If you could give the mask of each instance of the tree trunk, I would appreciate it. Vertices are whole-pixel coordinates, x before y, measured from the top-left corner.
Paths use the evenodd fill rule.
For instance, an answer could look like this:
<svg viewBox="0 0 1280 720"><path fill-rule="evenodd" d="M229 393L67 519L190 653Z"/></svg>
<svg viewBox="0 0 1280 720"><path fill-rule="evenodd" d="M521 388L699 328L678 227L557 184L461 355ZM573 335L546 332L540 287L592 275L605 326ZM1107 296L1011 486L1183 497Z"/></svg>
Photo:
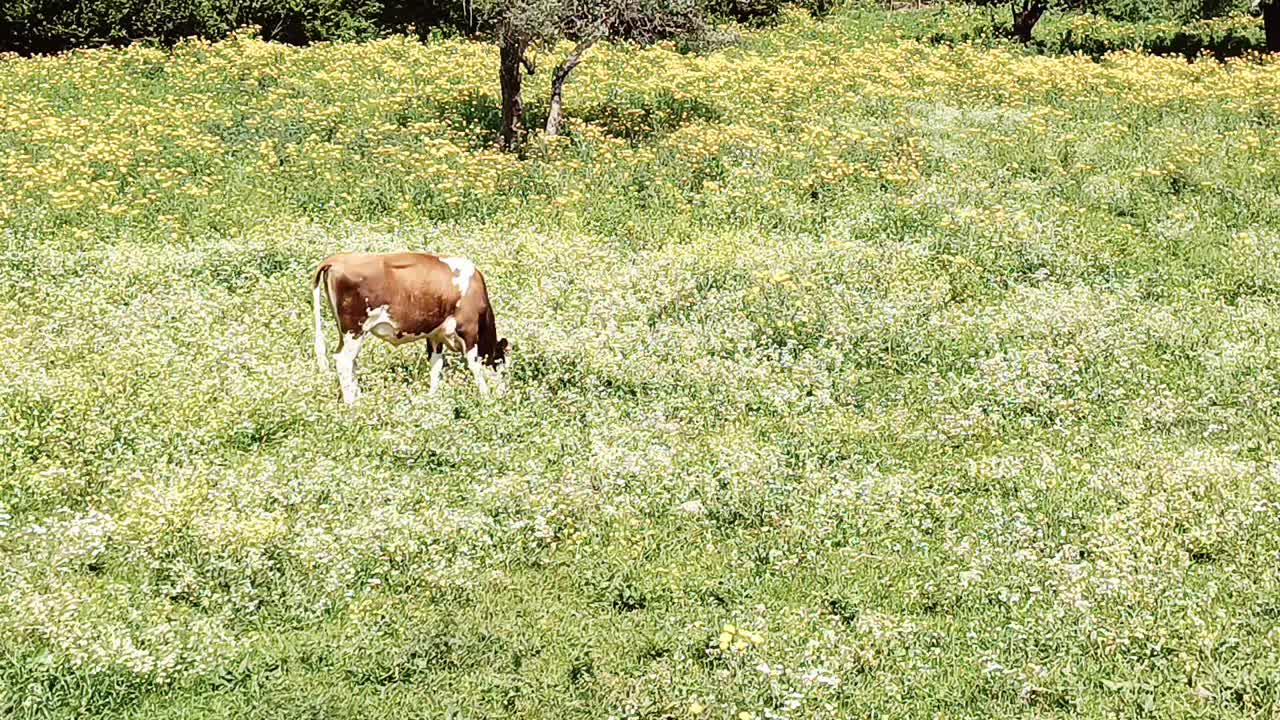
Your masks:
<svg viewBox="0 0 1280 720"><path fill-rule="evenodd" d="M1280 52L1280 0L1271 0L1260 5L1264 23L1266 42L1266 48L1268 52Z"/></svg>
<svg viewBox="0 0 1280 720"><path fill-rule="evenodd" d="M1020 8L1014 5L1013 28L1013 34L1021 42L1025 44L1031 41L1033 28L1047 9L1046 5L1038 0L1033 0L1022 4Z"/></svg>
<svg viewBox="0 0 1280 720"><path fill-rule="evenodd" d="M558 136L561 127L563 118L562 101L563 87L570 73L581 61L583 54L596 42L597 38L593 36L579 41L567 57L555 70L552 76L551 95L548 115L545 126L545 135L550 136Z"/></svg>
<svg viewBox="0 0 1280 720"><path fill-rule="evenodd" d="M502 100L502 113L501 146L507 150L516 150L523 140L525 129L523 123L524 110L522 96L522 82L521 67L525 62L525 55L528 45L527 41L512 32L504 32L500 39L500 80Z"/></svg>

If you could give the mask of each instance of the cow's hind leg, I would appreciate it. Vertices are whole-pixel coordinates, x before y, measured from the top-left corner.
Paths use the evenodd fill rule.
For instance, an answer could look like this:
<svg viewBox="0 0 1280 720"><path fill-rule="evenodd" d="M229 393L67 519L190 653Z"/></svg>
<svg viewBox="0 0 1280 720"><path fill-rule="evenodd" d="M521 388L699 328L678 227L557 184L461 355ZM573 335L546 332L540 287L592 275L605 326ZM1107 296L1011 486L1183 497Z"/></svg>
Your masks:
<svg viewBox="0 0 1280 720"><path fill-rule="evenodd" d="M355 376L356 358L361 348L364 337L348 333L342 336L340 348L334 357L338 374L344 402L349 405L354 403L358 398L360 394Z"/></svg>
<svg viewBox="0 0 1280 720"><path fill-rule="evenodd" d="M443 345L434 342L430 342L430 386L429 393L434 394L437 390L444 364Z"/></svg>
<svg viewBox="0 0 1280 720"><path fill-rule="evenodd" d="M488 388L483 375L483 368L479 360L478 353L478 346L473 344L465 351L465 357L469 368L470 368L482 396L488 396Z"/></svg>

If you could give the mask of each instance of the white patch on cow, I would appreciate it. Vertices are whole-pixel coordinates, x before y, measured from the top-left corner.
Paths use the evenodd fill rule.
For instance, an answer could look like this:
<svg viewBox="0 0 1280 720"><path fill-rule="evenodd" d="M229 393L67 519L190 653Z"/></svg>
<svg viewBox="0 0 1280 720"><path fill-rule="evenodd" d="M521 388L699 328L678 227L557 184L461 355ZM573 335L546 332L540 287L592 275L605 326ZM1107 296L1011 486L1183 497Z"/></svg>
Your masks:
<svg viewBox="0 0 1280 720"><path fill-rule="evenodd" d="M360 394L355 376L355 361L360 350L363 339L353 334L345 333L342 338L340 351L334 355L344 401L348 405L352 404L358 399Z"/></svg>
<svg viewBox="0 0 1280 720"><path fill-rule="evenodd" d="M484 372L478 356L478 346L473 346L465 351L465 355L466 361L472 372L480 392L482 396L488 396L488 388L483 375Z"/></svg>
<svg viewBox="0 0 1280 720"><path fill-rule="evenodd" d="M460 295L465 296L468 290L475 271L475 266L471 261L465 258L454 257L440 258L451 269L453 276L452 280Z"/></svg>
<svg viewBox="0 0 1280 720"><path fill-rule="evenodd" d="M442 345L456 352L463 352L464 348L462 339L457 333L457 322L456 317L451 315L444 320L441 324L423 337L433 343Z"/></svg>
<svg viewBox="0 0 1280 720"><path fill-rule="evenodd" d="M390 313L388 305L383 305L376 308L367 309L367 316L362 326L362 332L368 332L382 339L393 343L397 342L398 325Z"/></svg>
<svg viewBox="0 0 1280 720"><path fill-rule="evenodd" d="M367 309L367 317L361 327L361 331L369 333L384 341L397 346L418 341L430 336L428 335L400 334L400 324L390 313L388 304L375 308Z"/></svg>

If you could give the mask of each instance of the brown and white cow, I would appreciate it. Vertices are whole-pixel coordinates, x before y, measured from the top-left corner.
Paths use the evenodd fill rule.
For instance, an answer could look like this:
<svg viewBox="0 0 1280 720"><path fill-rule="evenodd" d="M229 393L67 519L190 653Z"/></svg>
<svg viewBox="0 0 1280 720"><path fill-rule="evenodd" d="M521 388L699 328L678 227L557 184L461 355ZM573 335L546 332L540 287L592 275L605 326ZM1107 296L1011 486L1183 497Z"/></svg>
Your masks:
<svg viewBox="0 0 1280 720"><path fill-rule="evenodd" d="M404 252L383 254L337 254L322 261L312 277L316 358L321 371L327 370L321 303L327 301L336 318L341 338L335 357L344 402L353 404L360 394L355 377L355 360L368 334L396 345L427 339L431 353L430 392L436 392L443 366L443 351L445 347L464 355L482 395L488 395L482 364L500 371L504 369L507 340L497 338L495 321L483 276L468 259Z"/></svg>

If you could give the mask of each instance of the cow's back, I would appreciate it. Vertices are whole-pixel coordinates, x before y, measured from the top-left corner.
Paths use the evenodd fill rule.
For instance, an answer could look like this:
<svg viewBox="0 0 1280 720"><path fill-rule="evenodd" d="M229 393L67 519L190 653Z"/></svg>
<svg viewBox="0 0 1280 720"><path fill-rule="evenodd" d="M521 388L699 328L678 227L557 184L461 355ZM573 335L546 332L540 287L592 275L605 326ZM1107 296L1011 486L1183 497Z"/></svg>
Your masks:
<svg viewBox="0 0 1280 720"><path fill-rule="evenodd" d="M332 256L321 263L318 272L326 275L333 308L344 331L351 332L363 327L371 312L383 308L392 319L401 335L420 336L428 334L441 325L454 311L461 296L453 281L454 274L450 266L438 257L430 254L405 252L384 254L345 254Z"/></svg>

